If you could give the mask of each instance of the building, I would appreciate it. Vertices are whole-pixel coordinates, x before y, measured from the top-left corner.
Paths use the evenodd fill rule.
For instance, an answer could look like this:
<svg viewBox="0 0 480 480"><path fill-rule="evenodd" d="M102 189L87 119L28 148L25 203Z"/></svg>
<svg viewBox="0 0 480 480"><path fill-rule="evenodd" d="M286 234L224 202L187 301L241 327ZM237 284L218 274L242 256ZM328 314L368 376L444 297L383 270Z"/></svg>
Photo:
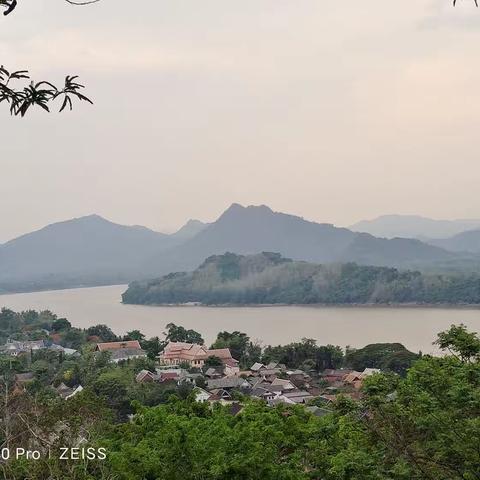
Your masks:
<svg viewBox="0 0 480 480"><path fill-rule="evenodd" d="M54 390L56 390L60 397L64 399L65 400L69 400L67 399L71 398L82 391L83 391L83 386L79 385L73 388L69 387L63 383L62 383Z"/></svg>
<svg viewBox="0 0 480 480"><path fill-rule="evenodd" d="M96 349L98 351L109 351L121 349L142 349L138 340L130 340L128 341L107 342L99 343L97 344Z"/></svg>
<svg viewBox="0 0 480 480"><path fill-rule="evenodd" d="M293 392L288 392L283 393L280 397L285 403L296 404L305 404L314 399L314 398L309 392L297 390Z"/></svg>
<svg viewBox="0 0 480 480"><path fill-rule="evenodd" d="M137 358L144 358L148 355L141 347L139 342L136 340L131 341L107 342L102 343L98 343L96 347L96 351L103 352L107 352L111 354L111 362L117 363L121 361L125 361Z"/></svg>
<svg viewBox="0 0 480 480"><path fill-rule="evenodd" d="M250 389L250 384L246 380L239 377L225 377L218 379L208 379L207 384L208 390L219 389L227 390L228 391L236 389L236 390L243 389Z"/></svg>
<svg viewBox="0 0 480 480"><path fill-rule="evenodd" d="M162 353L158 357L161 365L176 365L187 364L191 367L202 368L209 357L217 357L222 360L225 368L225 375L230 376L239 373L238 361L233 358L228 348L220 349L208 349L202 345L179 342L169 342Z"/></svg>
<svg viewBox="0 0 480 480"><path fill-rule="evenodd" d="M13 356L18 356L24 354L29 354L41 350L48 349L48 350L61 352L67 355L78 355L77 350L66 348L60 345L53 343L49 340L19 341L15 340L8 340L7 343L0 347L0 352Z"/></svg>
<svg viewBox="0 0 480 480"><path fill-rule="evenodd" d="M158 377L158 375L151 372L147 370L143 369L136 375L135 379L137 383L150 383L156 381Z"/></svg>
<svg viewBox="0 0 480 480"><path fill-rule="evenodd" d="M198 402L207 402L211 395L211 393L201 388L197 387L195 390L194 395L195 393L195 400Z"/></svg>
<svg viewBox="0 0 480 480"><path fill-rule="evenodd" d="M29 353L37 351L43 349L47 348L47 344L44 340L28 341L24 341L8 340L6 344L1 347L2 352L8 354L12 356L17 356L24 353Z"/></svg>

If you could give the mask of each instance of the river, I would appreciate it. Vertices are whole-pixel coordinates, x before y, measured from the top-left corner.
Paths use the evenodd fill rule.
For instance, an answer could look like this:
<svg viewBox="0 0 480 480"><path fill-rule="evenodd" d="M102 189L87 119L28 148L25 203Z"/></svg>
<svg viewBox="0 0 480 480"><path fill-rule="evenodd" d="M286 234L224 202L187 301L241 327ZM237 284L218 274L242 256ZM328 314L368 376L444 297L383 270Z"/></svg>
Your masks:
<svg viewBox="0 0 480 480"><path fill-rule="evenodd" d="M108 325L116 334L123 334L129 330L138 329L148 336L161 336L166 324L173 323L199 331L208 343L212 342L218 332L224 330L246 332L251 338L260 340L264 345L284 344L299 340L304 337L316 339L320 344L361 347L369 343L382 342L400 342L413 351L421 351L425 353L438 353L437 348L432 345L437 333L447 328L453 323L463 323L475 331L480 331L480 309L457 308L332 307L302 306L246 307L162 307L122 305L121 294L127 286L100 287L4 295L0 295L0 307L7 307L17 311L28 309L50 310L60 316L68 318L75 327L86 327L101 323Z"/></svg>

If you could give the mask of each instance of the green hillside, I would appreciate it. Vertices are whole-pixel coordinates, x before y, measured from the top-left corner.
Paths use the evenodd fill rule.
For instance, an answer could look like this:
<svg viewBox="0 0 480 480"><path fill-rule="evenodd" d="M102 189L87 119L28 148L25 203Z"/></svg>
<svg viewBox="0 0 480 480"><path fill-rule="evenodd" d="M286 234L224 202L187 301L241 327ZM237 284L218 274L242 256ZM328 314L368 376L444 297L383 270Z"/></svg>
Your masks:
<svg viewBox="0 0 480 480"><path fill-rule="evenodd" d="M334 265L323 265L285 259L280 254L264 252L256 255L238 255L231 253L212 256L193 272L172 273L155 280L132 283L123 295L123 302L134 304L180 304L193 302L207 305L218 304L386 304L392 303L445 304L480 304L480 275L428 275L413 271L400 271L394 268L363 266L351 263Z"/></svg>

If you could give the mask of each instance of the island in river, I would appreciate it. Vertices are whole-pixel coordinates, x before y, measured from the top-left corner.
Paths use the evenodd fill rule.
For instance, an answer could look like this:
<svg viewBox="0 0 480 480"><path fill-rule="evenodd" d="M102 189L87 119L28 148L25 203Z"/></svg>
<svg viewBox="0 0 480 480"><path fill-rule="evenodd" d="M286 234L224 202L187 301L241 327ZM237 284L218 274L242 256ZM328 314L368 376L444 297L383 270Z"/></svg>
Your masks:
<svg viewBox="0 0 480 480"><path fill-rule="evenodd" d="M343 264L323 265L288 259L277 253L264 252L256 255L240 255L229 253L209 257L193 272L171 273L155 280L132 282L121 297L125 304L150 305L192 304L197 305L307 305L313 304L336 305L480 305L480 276L473 274L427 274L416 271L402 271L395 268L372 266L363 266L352 263Z"/></svg>

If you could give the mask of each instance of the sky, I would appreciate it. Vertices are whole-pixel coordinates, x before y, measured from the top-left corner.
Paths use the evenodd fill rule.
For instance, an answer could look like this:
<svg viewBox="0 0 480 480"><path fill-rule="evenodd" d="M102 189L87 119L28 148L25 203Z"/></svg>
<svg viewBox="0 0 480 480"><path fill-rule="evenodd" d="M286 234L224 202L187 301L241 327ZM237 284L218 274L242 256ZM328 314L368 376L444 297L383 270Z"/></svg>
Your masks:
<svg viewBox="0 0 480 480"><path fill-rule="evenodd" d="M471 0L461 0L454 9L450 0L144 0L140 2L105 0L90 6L72 6L61 0L21 0L13 14L0 18L0 63L11 69L29 69L33 78L61 82L65 74L78 74L95 105L77 104L72 112L50 113L35 110L24 119L10 117L6 107L0 104L0 242L53 222L95 213L122 224L141 224L160 231L172 232L192 217L211 222L232 203L269 205L272 209L342 226L383 214L419 214L435 218L480 218L480 158L479 154L480 66L478 55L480 12Z"/></svg>

